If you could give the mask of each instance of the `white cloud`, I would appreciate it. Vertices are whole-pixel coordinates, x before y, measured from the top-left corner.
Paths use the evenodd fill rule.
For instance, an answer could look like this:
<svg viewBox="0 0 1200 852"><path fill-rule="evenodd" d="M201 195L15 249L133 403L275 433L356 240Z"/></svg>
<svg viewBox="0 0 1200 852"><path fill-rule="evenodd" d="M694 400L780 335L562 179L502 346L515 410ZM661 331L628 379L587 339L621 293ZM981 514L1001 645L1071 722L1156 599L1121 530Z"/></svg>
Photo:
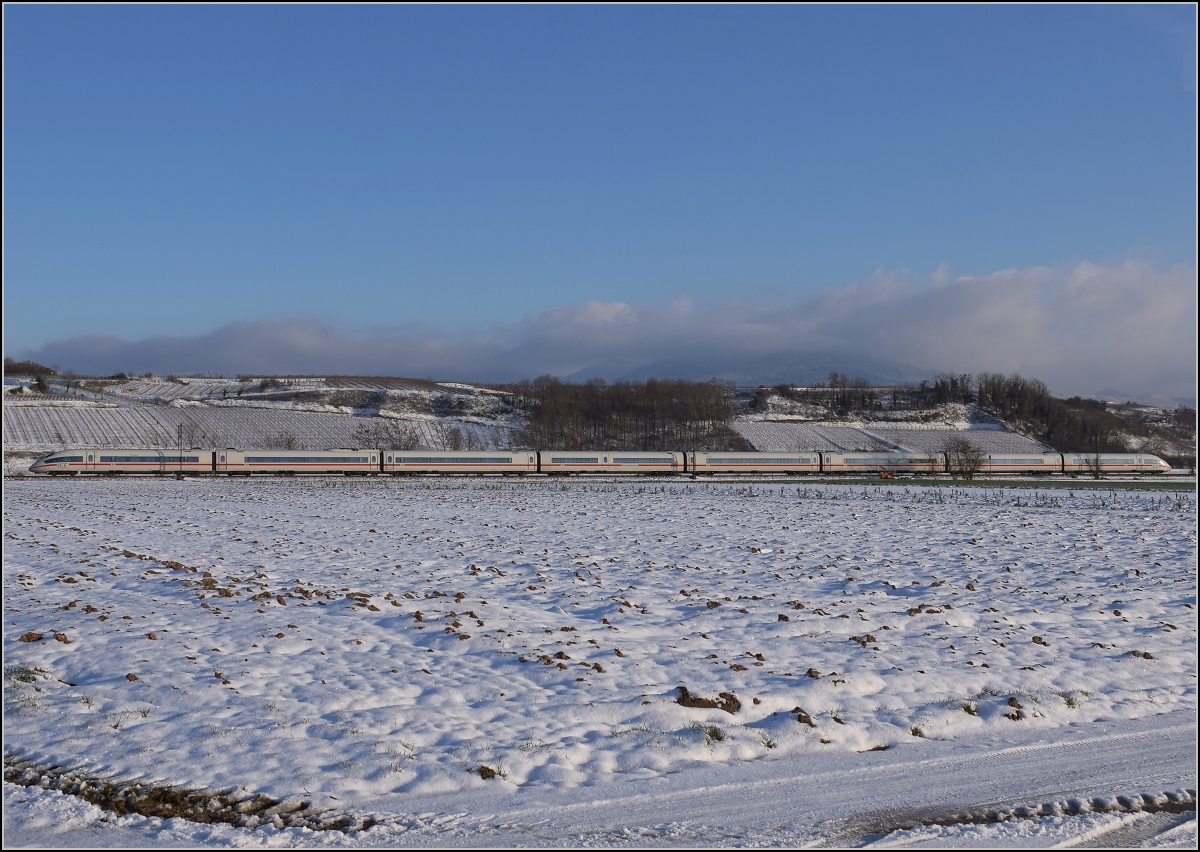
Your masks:
<svg viewBox="0 0 1200 852"><path fill-rule="evenodd" d="M92 374L119 371L393 375L478 380L520 379L547 373L566 375L597 364L608 364L612 375L657 360L735 363L769 353L794 350L823 351L888 360L936 371L1017 373L1044 381L1057 393L1088 393L1111 387L1194 398L1196 379L1196 271L1182 266L1159 272L1143 261L1131 261L1115 267L1083 263L1068 269L1010 269L979 277L953 276L944 264L926 278L881 271L863 281L806 300L760 304L734 299L718 303L698 303L685 299L659 305L596 301L549 308L516 322L479 329L443 331L411 325L352 333L317 320L234 322L195 338L160 336L132 342L96 337L56 341L22 356Z"/></svg>

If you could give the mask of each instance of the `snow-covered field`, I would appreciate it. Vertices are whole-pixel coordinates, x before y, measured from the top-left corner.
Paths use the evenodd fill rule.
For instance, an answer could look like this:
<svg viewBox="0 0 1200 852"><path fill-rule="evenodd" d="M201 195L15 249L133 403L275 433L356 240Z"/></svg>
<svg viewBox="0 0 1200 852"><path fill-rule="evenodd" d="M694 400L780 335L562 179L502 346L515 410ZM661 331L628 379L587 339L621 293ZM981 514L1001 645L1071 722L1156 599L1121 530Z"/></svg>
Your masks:
<svg viewBox="0 0 1200 852"><path fill-rule="evenodd" d="M397 482L315 478L260 481L6 481L4 500L5 777L43 785L5 784L5 846L939 846L1141 845L1188 848L1196 841L1196 492L1082 487L1013 487L433 479ZM110 814L64 792L85 780L217 791L209 811L241 825Z"/></svg>

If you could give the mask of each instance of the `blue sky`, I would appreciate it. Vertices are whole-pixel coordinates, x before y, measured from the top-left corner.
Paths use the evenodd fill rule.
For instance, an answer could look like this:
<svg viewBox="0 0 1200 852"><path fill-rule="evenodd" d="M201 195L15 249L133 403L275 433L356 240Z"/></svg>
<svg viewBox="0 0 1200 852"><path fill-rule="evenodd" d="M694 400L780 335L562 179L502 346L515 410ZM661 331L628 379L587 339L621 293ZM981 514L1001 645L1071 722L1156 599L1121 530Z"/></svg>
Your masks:
<svg viewBox="0 0 1200 852"><path fill-rule="evenodd" d="M659 319L685 311L695 320L678 337L704 352L707 339L736 357L775 348L866 347L850 326L795 323L866 288L875 294L876 324L902 302L932 301L930 322L982 321L940 306L964 300L954 282L1001 282L963 285L993 307L1011 274L1049 283L1022 305L1050 309L1083 268L1177 304L1179 286L1192 298L1162 337L1194 366L1196 235L1196 14L1193 6L82 6L4 6L4 354L56 358L80 371L226 369L194 355L214 334L280 332L272 366L281 372L378 372L474 379L517 350L542 354L508 362L509 372L569 372L619 355L654 360ZM935 368L1031 372L1039 362L999 351L923 351L905 330L881 341L875 327L871 353ZM535 335L566 316L565 330L586 322L591 348L579 349L577 333ZM739 339L720 324L731 315L760 318ZM1148 377L1172 349L1135 354ZM337 359L348 350L387 353L384 361ZM1117 298L1092 321L1121 324ZM1194 385L1195 368L1161 383ZM988 324L1027 321L1020 310Z"/></svg>

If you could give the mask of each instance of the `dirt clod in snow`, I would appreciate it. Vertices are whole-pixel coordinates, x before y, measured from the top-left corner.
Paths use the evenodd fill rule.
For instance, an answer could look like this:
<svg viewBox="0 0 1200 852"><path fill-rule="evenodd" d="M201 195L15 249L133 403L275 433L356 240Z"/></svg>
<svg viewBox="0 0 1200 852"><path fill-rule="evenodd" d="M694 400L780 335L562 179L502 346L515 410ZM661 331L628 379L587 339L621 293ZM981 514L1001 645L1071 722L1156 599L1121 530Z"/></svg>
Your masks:
<svg viewBox="0 0 1200 852"><path fill-rule="evenodd" d="M684 707L703 708L719 708L731 714L735 714L741 706L740 701L733 694L726 692L720 692L717 700L693 696L685 686L679 686L680 695L675 702Z"/></svg>

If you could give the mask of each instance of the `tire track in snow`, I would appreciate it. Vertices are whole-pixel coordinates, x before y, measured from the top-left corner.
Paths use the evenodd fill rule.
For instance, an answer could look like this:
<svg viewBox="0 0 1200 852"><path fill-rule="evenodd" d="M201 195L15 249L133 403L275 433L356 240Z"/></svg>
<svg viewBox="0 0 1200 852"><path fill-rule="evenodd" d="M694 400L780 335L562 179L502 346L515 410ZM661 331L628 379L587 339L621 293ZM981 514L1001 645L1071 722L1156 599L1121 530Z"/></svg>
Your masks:
<svg viewBox="0 0 1200 852"><path fill-rule="evenodd" d="M741 766L737 782L708 787L693 778L703 767L648 781L598 786L593 800L581 803L577 792L550 793L536 790L537 803L522 804L522 790L504 796L508 808L469 820L480 827L502 825L509 831L524 830L541 837L576 838L621 828L644 841L662 835L666 825L676 841L717 818L723 829L744 838L751 826L777 825L774 833L797 842L810 835L822 843L844 843L917 824L944 824L1041 816L1043 804L1047 813L1195 809L1194 717L1184 710L1162 716L1098 724L1064 741L980 749L960 743L919 743L877 752ZM474 808L465 801L448 802L452 811L480 811L487 804L476 790Z"/></svg>

